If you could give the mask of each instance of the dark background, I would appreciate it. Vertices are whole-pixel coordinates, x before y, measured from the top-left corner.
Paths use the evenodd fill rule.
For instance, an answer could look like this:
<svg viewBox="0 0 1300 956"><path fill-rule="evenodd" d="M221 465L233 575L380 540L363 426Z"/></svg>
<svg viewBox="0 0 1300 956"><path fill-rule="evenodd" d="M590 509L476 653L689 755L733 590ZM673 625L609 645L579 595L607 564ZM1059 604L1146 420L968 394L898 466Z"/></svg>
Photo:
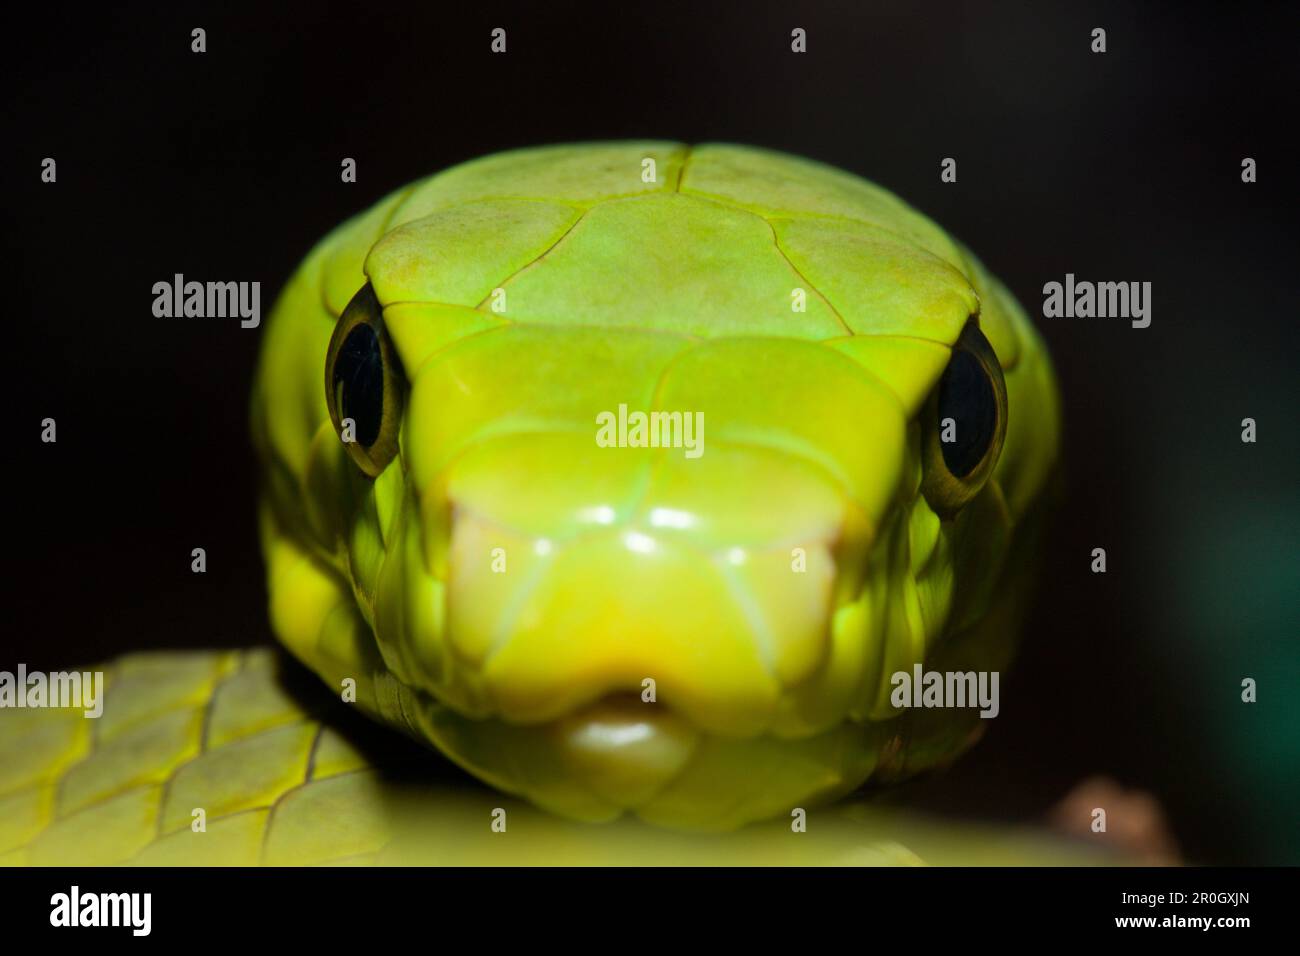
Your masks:
<svg viewBox="0 0 1300 956"><path fill-rule="evenodd" d="M1294 207L1298 16L1283 6L997 4L550 4L423 4L411 9L315 4L300 10L173 4L85 13L48 4L27 23L7 22L5 404L10 432L2 668L75 666L142 647L237 646L270 640L254 519L255 478L247 430L248 389L260 333L233 320L154 319L151 284L173 276L263 282L263 316L303 255L329 228L398 186L466 158L537 142L646 136L755 143L827 160L890 187L966 242L1037 316L1044 283L1074 272L1080 279L1152 281L1153 325L1140 331L1117 319L1041 320L1063 387L1069 494L1044 557L1040 601L995 727L951 773L913 788L916 802L954 814L1006 820L1035 819L1083 777L1100 772L1157 794L1190 858L1210 862L1300 862L1300 507L1297 503L1297 245ZM489 53L489 31L507 28L508 54ZM1107 548L1109 573L1089 573L1090 550ZM339 182L342 157L358 159L359 183ZM958 159L958 184L940 183L939 161ZM1108 53L1089 53L1092 27L1107 28ZM789 52L792 27L808 30L808 54ZM57 419L58 444L39 442L40 419ZM190 573L190 549L207 548L208 573ZM1240 680L1259 681L1259 703L1240 703ZM58 184L39 182L43 157L58 160ZM1258 444L1240 442L1241 418L1258 420ZM192 27L208 30L208 53L190 53ZM1240 182L1244 156L1258 160L1258 183Z"/></svg>

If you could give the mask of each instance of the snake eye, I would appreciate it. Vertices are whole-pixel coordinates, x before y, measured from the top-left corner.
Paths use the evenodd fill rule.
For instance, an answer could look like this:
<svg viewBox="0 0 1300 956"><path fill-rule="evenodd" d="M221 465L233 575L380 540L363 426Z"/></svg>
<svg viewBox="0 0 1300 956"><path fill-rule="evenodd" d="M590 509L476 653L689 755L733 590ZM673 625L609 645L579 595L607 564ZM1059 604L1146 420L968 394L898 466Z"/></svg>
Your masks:
<svg viewBox="0 0 1300 956"><path fill-rule="evenodd" d="M327 405L335 429L352 459L366 475L376 478L397 455L405 382L400 363L384 326L381 305L368 282L350 301L339 318L329 344L325 373Z"/></svg>
<svg viewBox="0 0 1300 956"><path fill-rule="evenodd" d="M923 470L922 491L933 509L942 517L952 516L977 494L996 464L1005 438L1007 415L1007 394L1001 366L989 342L973 322L967 325L953 348L951 359L923 414Z"/></svg>

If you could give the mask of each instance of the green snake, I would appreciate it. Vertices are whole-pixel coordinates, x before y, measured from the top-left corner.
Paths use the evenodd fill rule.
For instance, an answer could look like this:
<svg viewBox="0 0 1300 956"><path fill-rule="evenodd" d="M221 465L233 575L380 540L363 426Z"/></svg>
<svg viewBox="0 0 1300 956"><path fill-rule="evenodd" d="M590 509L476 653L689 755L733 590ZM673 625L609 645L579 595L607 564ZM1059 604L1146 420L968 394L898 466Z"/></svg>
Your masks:
<svg viewBox="0 0 1300 956"><path fill-rule="evenodd" d="M0 862L310 862L408 859L423 839L433 861L595 859L633 845L646 857L877 861L962 857L976 843L834 801L869 783L891 783L954 759L984 726L974 708L898 708L890 698L898 672L1001 672L1010 662L1058 452L1059 402L1048 355L1021 307L964 246L887 191L848 173L788 155L739 146L620 142L524 149L470 161L403 188L333 231L308 254L265 324L253 392L251 425L264 483L259 518L275 636L325 687L293 687L292 666L268 651L132 655L108 666L105 714L97 721L54 709L0 712ZM393 728L442 754L490 787L419 775L436 757L380 728ZM819 836L789 850L790 818L804 812L823 822ZM599 423L618 418L617 441L598 441ZM649 431L624 427L638 413L654 417Z"/></svg>

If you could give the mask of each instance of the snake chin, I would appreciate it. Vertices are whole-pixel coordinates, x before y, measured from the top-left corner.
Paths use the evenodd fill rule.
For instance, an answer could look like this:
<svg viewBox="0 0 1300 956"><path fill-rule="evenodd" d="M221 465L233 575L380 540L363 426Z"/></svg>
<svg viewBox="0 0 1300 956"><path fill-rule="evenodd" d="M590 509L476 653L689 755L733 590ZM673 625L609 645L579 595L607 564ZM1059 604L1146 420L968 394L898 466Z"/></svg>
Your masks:
<svg viewBox="0 0 1300 956"><path fill-rule="evenodd" d="M559 816L580 822L605 823L630 814L656 826L686 831L720 832L836 799L854 789L881 767L880 757L892 750L891 731L885 726L849 722L811 738L790 741L767 734L738 739L708 733L677 712L633 694L611 694L552 721L531 725L513 725L496 718L468 718L420 691L409 691L403 710L415 718L414 732L480 780Z"/></svg>

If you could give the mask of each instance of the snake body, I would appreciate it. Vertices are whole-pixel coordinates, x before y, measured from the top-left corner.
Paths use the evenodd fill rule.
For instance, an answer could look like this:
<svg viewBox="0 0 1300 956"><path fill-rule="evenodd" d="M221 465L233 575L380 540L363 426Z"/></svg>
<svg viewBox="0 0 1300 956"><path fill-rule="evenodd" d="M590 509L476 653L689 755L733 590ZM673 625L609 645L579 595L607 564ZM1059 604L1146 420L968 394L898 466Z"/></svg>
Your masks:
<svg viewBox="0 0 1300 956"><path fill-rule="evenodd" d="M131 657L110 668L105 716L97 728L48 710L21 716L41 744L0 765L0 821L0 861L65 860L91 816L113 833L94 861L311 862L391 854L395 832L439 834L440 859L491 852L477 837L462 845L447 835L455 822L509 806L514 816L720 832L824 804L871 781L891 782L954 758L981 727L977 710L894 707L894 674L926 670L1000 672L1011 660L1041 513L1058 457L1058 400L1049 358L1023 310L966 248L888 192L843 171L782 154L728 145L625 142L526 149L471 161L399 190L324 238L289 282L266 326L254 386L251 424L264 479L260 518L274 634L326 689L286 692L283 668L267 653ZM369 740L389 727L436 749L498 791L405 786ZM698 456L675 443L597 442L598 422L620 410L669 413L702 423ZM226 839L206 839L189 825L199 806ZM395 742L401 767L433 756Z"/></svg>

